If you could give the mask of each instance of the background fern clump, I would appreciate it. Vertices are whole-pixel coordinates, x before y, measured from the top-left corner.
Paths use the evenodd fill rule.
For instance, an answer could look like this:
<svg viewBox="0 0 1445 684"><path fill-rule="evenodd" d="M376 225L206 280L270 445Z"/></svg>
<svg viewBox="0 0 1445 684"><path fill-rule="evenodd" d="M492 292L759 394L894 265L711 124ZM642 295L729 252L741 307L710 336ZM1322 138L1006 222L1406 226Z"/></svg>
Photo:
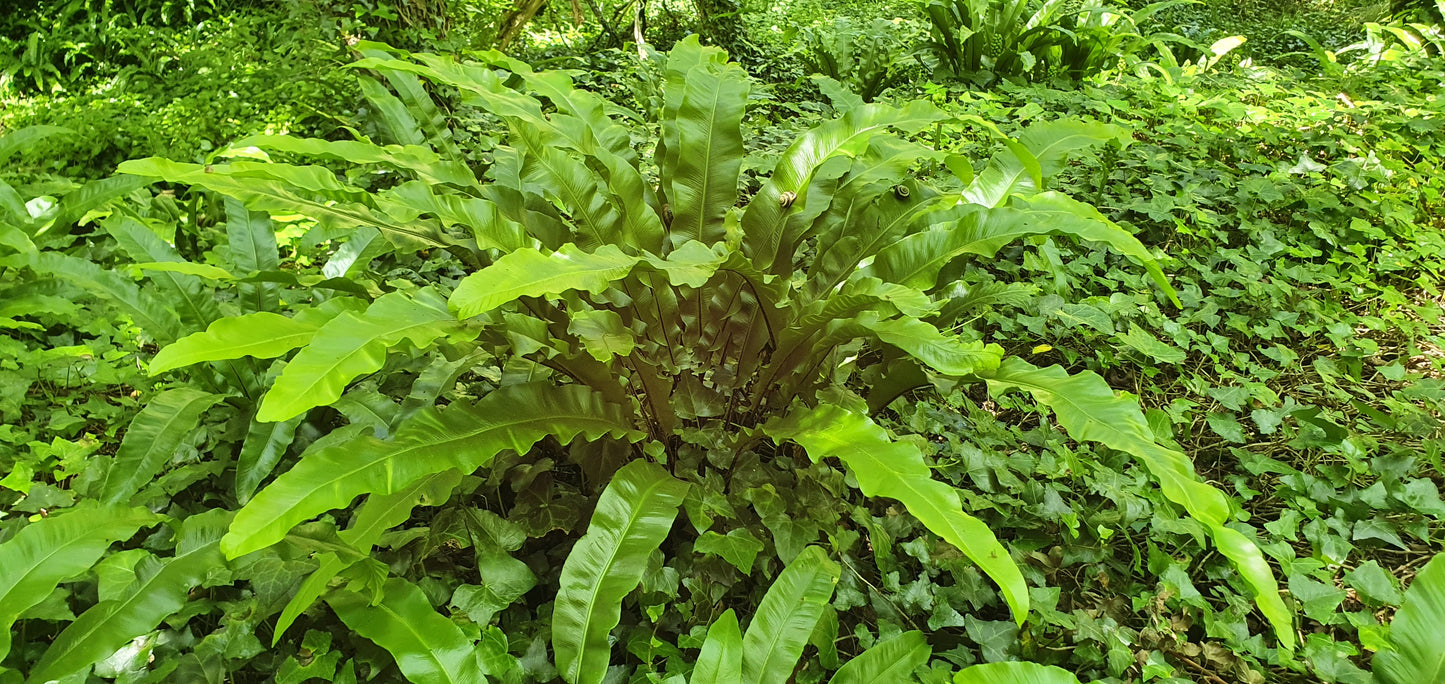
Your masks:
<svg viewBox="0 0 1445 684"><path fill-rule="evenodd" d="M1141 29L1154 15L1183 3L1171 1L1152 3L1136 10L1102 4L1087 4L1071 0L930 0L923 9L932 31L923 47L937 79L966 79L983 85L999 79L1051 80L1058 78L1076 80L1112 69L1137 66L1147 58L1156 56L1168 65L1177 61L1170 44L1185 42L1178 35Z"/></svg>

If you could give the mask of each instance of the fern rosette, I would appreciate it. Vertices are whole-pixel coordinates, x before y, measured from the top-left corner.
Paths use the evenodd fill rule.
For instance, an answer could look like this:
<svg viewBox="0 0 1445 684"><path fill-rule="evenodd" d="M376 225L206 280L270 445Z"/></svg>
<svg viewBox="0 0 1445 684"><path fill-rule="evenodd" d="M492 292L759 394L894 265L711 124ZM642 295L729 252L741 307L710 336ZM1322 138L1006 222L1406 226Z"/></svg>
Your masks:
<svg viewBox="0 0 1445 684"><path fill-rule="evenodd" d="M1062 235L1104 245L1148 271L1162 296L1178 300L1149 249L1089 205L1045 186L1071 154L1106 141L1129 141L1121 127L1085 122L1038 124L1011 141L978 173L915 140L946 116L930 104L859 104L797 137L764 179L743 173L750 78L722 52L688 39L666 55L659 112L626 113L556 72L539 72L494 51L464 61L365 44L355 70L391 144L260 136L241 142L251 158L206 167L153 158L124 163L124 173L193 186L225 196L234 272L156 256L140 265L236 286L239 315L199 309L185 321L169 317L152 373L194 373L216 383L215 392L163 393L141 414L104 489L112 507L128 503L160 467L141 440L195 421L220 400L235 407L246 442L235 460L235 510L218 516L168 569L195 585L197 562L234 563L298 548L317 566L283 608L273 641L321 600L359 634L390 650L411 681L474 681L499 669L495 632L468 633L432 610L422 589L370 555L388 532L422 510L465 500L500 463L547 462L521 476L519 505L549 506L525 499L526 488L565 453L600 494L585 533L562 565L551 604L551 645L559 673L568 682L601 682L614 658L611 639L624 599L646 583L659 548L711 549L750 575L749 536L728 534L708 500L746 482L743 466L802 455L868 496L891 500L991 578L1016 624L1030 613L1030 588L1017 559L951 485L935 478L919 445L891 434L874 416L906 392L943 384L979 384L996 394L1021 390L1049 408L1073 438L1130 454L1155 478L1166 498L1201 523L1253 594L1284 649L1295 644L1290 615L1260 550L1234 526L1229 498L1199 478L1186 454L1156 442L1136 402L1092 374L1031 366L967 327L967 316L989 293L956 294L958 269L1029 236ZM735 612L689 616L705 634L692 681L784 683L826 612L842 569L815 538L773 543L784 566L743 630ZM436 514L474 547L482 583L465 605L482 624L537 585L537 569L510 556L522 543L473 506L461 504ZM345 243L323 277L304 281L276 272L269 214L300 216ZM910 631L881 642L838 670L834 682L889 681L928 660L923 634ZM352 278L372 260L425 252L435 271L429 283ZM427 88L454 96L471 116L497 124L502 143L465 144ZM269 154L343 160L388 180L363 189L322 166L272 162ZM101 650L61 635L71 658L42 660L48 676L83 670ZM660 139L649 155L636 149L629 120L655 120ZM524 530L541 538L585 511L574 505ZM399 405L376 387L396 370L411 383ZM294 464L282 458L298 433L315 433ZM953 171L932 183L919 179L919 162ZM338 412L353 425L320 430ZM692 530L674 524L684 509Z"/></svg>

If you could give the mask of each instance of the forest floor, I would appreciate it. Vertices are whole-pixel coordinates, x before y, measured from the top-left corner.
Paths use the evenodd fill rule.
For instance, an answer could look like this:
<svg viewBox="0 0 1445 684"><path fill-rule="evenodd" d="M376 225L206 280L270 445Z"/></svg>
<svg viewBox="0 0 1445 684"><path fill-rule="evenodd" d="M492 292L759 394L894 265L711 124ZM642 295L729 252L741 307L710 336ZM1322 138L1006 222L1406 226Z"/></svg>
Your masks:
<svg viewBox="0 0 1445 684"><path fill-rule="evenodd" d="M1117 70L1078 82L976 84L935 80L917 59L879 102L928 100L953 117L918 136L937 151L980 163L1002 148L998 140L1044 122L1084 118L1125 127L1131 142L1084 151L1053 179L1051 188L1088 202L1150 247L1180 297L1176 306L1130 261L1089 244L1048 236L1017 243L954 274L960 290L991 298L965 325L1031 363L1098 372L1113 388L1137 395L1156 439L1189 455L1200 475L1230 496L1235 528L1259 545L1297 617L1298 652L1281 650L1242 581L1196 521L1179 513L1134 461L1116 452L1075 442L1026 396L992 401L977 388L929 387L891 402L879 421L899 436L920 435L936 476L960 488L966 509L985 519L1025 567L1034 609L1020 628L978 570L934 546L927 530L893 511L849 503L843 516L869 532L868 570L844 576L833 604L858 647L908 628L931 633L933 682L973 663L1017 659L1051 664L1107 682L1371 682L1372 658L1388 646L1390 622L1418 570L1445 547L1445 309L1445 96L1445 57L1383 48L1389 33L1369 33L1377 43L1334 60L1322 56L1366 39L1366 23L1387 20L1387 8L1374 4L1258 2L1182 5L1159 15L1161 23L1204 45L1234 34L1249 40L1215 64ZM134 33L122 70L43 95L0 87L0 134L40 124L74 131L13 152L0 175L33 212L129 159L152 156L211 165L217 152L251 133L288 133L341 140L352 130L379 136L351 70L346 28L291 9L228 14L198 27ZM113 454L159 381L144 372L157 347L134 327L0 261L0 397L0 542L31 520L77 503L72 488L90 460ZM840 92L804 73L797 34L823 3L779 3L744 17L763 57L748 66L756 80L744 134L746 174L767 173L795 135L852 106ZM204 608L207 632L152 646L162 653L189 653L190 641L210 639L205 664L244 682L305 668L332 640L263 653L255 634L305 579L303 563L287 559L267 568L274 585ZM575 81L628 111L647 112L659 98L630 46L571 52L539 38L517 50L520 58L570 70ZM136 187L113 197L142 206L146 225L181 237L176 247L199 263L226 253L215 227L186 236L172 224L205 225L206 204L189 193ZM5 665L28 670L59 626L107 590L109 568L83 589L58 594L26 614ZM925 29L912 5L853 2L831 10L861 24L896 19L907 40L922 40ZM535 618L510 618L512 653L529 668L516 681L550 681L536 661L545 630ZM128 275L117 243L95 224L66 252ZM320 274L322 244L296 230L278 233L288 260L275 269ZM218 473L187 462L182 447L165 490L205 500ZM478 142L500 132L457 107L458 130ZM786 512L815 534L838 520L793 509ZM633 147L651 150L658 127L639 124ZM942 155L915 168L920 179L945 174ZM218 428L192 445L240 444ZM420 52L428 43L407 33L393 38ZM387 658L362 650L345 657L373 663ZM822 681L826 671L814 667L796 681ZM757 536L771 540L779 531L759 523ZM26 319L35 302L53 310Z"/></svg>

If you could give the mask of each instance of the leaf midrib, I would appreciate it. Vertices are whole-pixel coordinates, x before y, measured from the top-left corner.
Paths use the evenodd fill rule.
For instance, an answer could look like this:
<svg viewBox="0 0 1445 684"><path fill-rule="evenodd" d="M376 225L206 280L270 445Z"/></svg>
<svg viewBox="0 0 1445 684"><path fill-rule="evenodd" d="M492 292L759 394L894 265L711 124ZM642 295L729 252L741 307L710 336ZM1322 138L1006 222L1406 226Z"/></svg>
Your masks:
<svg viewBox="0 0 1445 684"><path fill-rule="evenodd" d="M36 571L43 567L52 558L78 544L90 540L90 537L81 537L73 538L62 545L54 548L52 552L46 554L37 562L32 564L20 578L10 585L0 596L9 596L12 591L23 584L35 575ZM0 620L6 619L6 614L0 611Z"/></svg>
<svg viewBox="0 0 1445 684"><path fill-rule="evenodd" d="M182 355L156 370L151 370L153 374L202 362L234 359L243 356L252 356L258 358L272 358L303 345L315 336L321 326L313 326L304 331L286 333L263 340L218 345L214 344L207 344L204 349L186 355ZM196 339L210 342L219 338L211 335L209 329L198 334L208 336ZM281 351L273 354L265 349L279 343L287 346ZM273 314L283 319L289 324L305 325L292 318ZM267 355L261 356L250 350L257 350ZM235 317L221 320L237 320L243 317ZM272 313L259 311L253 313ZM182 338L176 344L187 338Z"/></svg>
<svg viewBox="0 0 1445 684"><path fill-rule="evenodd" d="M873 471L883 473L878 479L890 480L896 485L900 485L913 495L914 500L925 505L942 519L948 520L953 510L939 507L932 497L916 487L910 478L906 478L889 468L889 464L874 456L868 450L858 446L853 442L845 442L828 433L813 430L812 437L835 445L832 452L849 451L857 453L869 461ZM999 586L1006 595L1011 591L1001 581L985 571ZM953 545L972 559L965 549L967 545L948 540ZM912 512L910 503L896 496L888 495L904 504L905 508ZM963 535L950 523L949 530L962 541ZM857 469L850 465L857 477ZM973 561L982 568L982 562ZM958 512L963 513L960 500L960 508ZM842 459L847 463L849 459Z"/></svg>
<svg viewBox="0 0 1445 684"><path fill-rule="evenodd" d="M82 530L82 536L74 537L57 547L50 553L46 554L41 561L33 564L22 577L10 585L0 596L8 596L15 588L20 586L34 575L35 571L44 566L45 562L73 546L97 539L84 535ZM107 534L98 538L108 547L114 540L110 538L116 535ZM0 611L0 620L6 619L4 611Z"/></svg>
<svg viewBox="0 0 1445 684"><path fill-rule="evenodd" d="M804 191L815 174L817 168L837 154L850 143L861 136L871 137L876 131L896 124L898 121L876 123L858 129L827 149L826 153L817 156L813 159L804 160L807 164L806 169L796 178L798 185L795 192ZM769 225L765 223L767 246L772 253L773 262L777 260L783 232L781 227L786 225L787 213L780 208L776 212L777 218ZM775 182L771 176L757 196L764 195L769 184L776 188L781 188L781 184ZM779 167L783 167L787 160L786 156L779 163ZM805 138L799 138L795 144L800 146ZM791 164L783 170L792 171ZM779 173L775 169L774 178Z"/></svg>

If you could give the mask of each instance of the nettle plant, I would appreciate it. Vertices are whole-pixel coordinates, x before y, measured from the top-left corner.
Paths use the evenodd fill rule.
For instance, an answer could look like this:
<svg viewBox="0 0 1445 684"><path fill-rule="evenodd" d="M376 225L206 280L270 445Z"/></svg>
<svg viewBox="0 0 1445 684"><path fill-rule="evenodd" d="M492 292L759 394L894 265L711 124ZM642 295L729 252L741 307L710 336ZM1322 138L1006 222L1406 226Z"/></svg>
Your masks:
<svg viewBox="0 0 1445 684"><path fill-rule="evenodd" d="M670 536L696 538L730 515L718 500L762 464L805 456L821 468L841 467L862 495L893 500L991 577L1018 623L1029 613L1029 590L1019 566L985 523L965 511L958 490L935 479L917 443L895 438L869 416L909 391L934 385L986 383L990 393L1026 392L1046 406L1073 437L1133 455L1232 562L1286 651L1295 645L1290 613L1258 548L1233 527L1229 498L1197 477L1187 455L1157 443L1135 399L1115 392L1096 374L1035 367L982 340L961 318L988 298L956 287L958 269L1029 236L1065 235L1106 245L1146 268L1168 298L1175 295L1147 248L1087 204L1044 188L1072 152L1128 134L1114 126L1079 121L1036 125L1011 141L976 176L968 160L940 155L910 138L946 118L927 102L859 105L799 136L755 191L739 192L750 79L721 52L688 39L668 54L658 141L650 160L637 153L629 116L555 72L539 72L493 51L465 61L363 45L362 76L363 89L396 145L264 136L243 141L231 163L202 166L152 158L124 163L120 171L225 195L233 272L166 254L139 265L151 274L210 280L234 291L240 314L221 317L163 347L150 364L152 373L189 373L206 391L184 387L161 394L138 417L98 491L103 503L35 522L0 548L0 618L11 625L26 606L8 601L16 580L52 585L90 567L110 543L159 520L144 508L124 508L164 465L167 451L217 402L236 411L245 439L231 496L207 499L215 510L185 519L164 581L180 587L217 583L215 563L232 567L287 544L303 549L317 565L280 613L273 641L321 599L354 631L388 649L412 681L468 681L507 670L507 637L494 627L466 632L436 612L423 590L371 554L385 534L491 468L566 453L606 489L560 572L549 625L556 668L568 682L599 682L618 659L611 640L624 604ZM840 570L821 546L777 544L784 568L742 634L735 613L711 622L691 681L787 682L825 609ZM98 604L62 633L38 667L47 679L83 669L184 604L174 592L95 643L96 625L137 606ZM474 516L464 525L488 585L486 620L536 585L525 563L510 556L521 543L492 517ZM318 277L278 272L266 215L303 216L345 243ZM505 143L462 145L421 78L506 126ZM909 632L859 656L852 672L906 671L928 659L922 635ZM375 258L421 253L435 270L425 286L403 278L364 282L349 277ZM313 441L289 469L278 472L299 425L328 405L354 421ZM273 163L263 150L359 164L347 178L393 178L388 188L365 190L324 167ZM399 404L361 380L401 363L420 370ZM944 191L912 178L919 160L934 160L953 174ZM78 548L67 567L25 575L57 547ZM363 499L342 530L323 533L330 515ZM681 508L693 530L673 530Z"/></svg>

